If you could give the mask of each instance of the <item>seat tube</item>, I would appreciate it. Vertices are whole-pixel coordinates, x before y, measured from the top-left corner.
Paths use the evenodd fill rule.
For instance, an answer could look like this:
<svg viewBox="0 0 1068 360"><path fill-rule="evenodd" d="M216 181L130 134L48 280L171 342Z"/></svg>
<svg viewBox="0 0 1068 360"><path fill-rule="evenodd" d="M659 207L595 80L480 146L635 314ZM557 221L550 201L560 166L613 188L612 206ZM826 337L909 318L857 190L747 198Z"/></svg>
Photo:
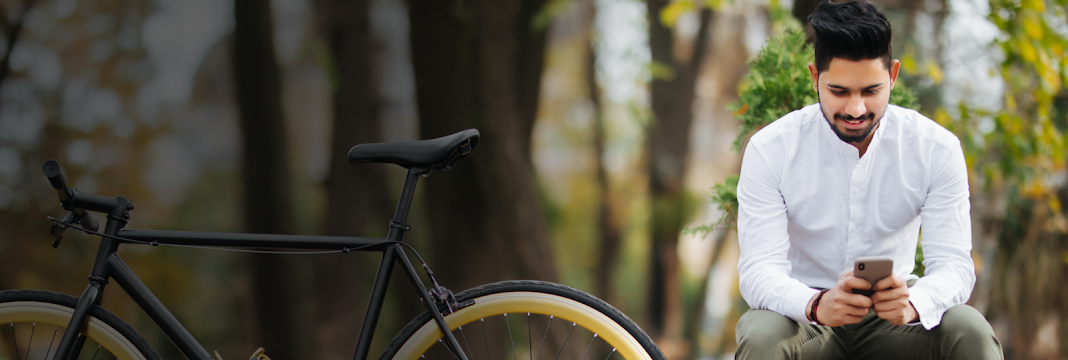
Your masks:
<svg viewBox="0 0 1068 360"><path fill-rule="evenodd" d="M89 279L89 284L79 298L70 321L55 353L54 360L65 360L72 354L76 356L81 350L81 346L85 341L84 337L78 336L85 327L89 313L93 306L100 303L103 291L108 282L107 258L118 250L119 241L108 237L102 237L100 245ZM114 216L109 216L104 234L114 236L125 226L126 221Z"/></svg>
<svg viewBox="0 0 1068 360"><path fill-rule="evenodd" d="M419 177L429 173L429 169L415 168L411 168L407 173L400 198L397 207L393 221L391 221L387 238L391 240L398 241L402 240L404 232L410 230L410 227L405 223L410 209Z"/></svg>

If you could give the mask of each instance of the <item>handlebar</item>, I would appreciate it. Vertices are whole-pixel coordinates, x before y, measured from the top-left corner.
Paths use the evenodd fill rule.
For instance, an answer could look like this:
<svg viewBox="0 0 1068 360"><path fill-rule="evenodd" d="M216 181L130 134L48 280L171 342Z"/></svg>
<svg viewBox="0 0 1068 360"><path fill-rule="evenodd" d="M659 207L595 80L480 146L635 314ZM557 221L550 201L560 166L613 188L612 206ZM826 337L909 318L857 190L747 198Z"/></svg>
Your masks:
<svg viewBox="0 0 1068 360"><path fill-rule="evenodd" d="M59 165L56 161L50 160L43 165L43 171L52 187L56 190L59 196L61 203L65 209L71 210L71 214L64 218L64 222L71 223L77 222L84 228L96 232L99 228L99 223L91 216L86 213L85 209L95 210L99 207L87 207L77 206L79 198L84 197L88 200L96 200L107 199L112 203L116 203L114 199L86 193L80 193L75 189L68 186L65 178ZM51 231L53 236L57 238L57 246L62 233L66 228L59 226L54 226Z"/></svg>

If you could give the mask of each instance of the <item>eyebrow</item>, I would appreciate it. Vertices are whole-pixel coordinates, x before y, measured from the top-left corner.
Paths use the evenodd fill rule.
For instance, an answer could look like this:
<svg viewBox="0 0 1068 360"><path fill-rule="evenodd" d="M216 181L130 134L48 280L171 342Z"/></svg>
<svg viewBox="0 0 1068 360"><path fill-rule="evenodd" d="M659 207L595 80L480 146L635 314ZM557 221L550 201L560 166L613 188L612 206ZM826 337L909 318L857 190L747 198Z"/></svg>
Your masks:
<svg viewBox="0 0 1068 360"><path fill-rule="evenodd" d="M840 85L832 84L827 84L828 88L839 90L852 90L848 88ZM873 90L877 88L882 87L885 83L880 82L876 84L870 85L862 89L863 90Z"/></svg>

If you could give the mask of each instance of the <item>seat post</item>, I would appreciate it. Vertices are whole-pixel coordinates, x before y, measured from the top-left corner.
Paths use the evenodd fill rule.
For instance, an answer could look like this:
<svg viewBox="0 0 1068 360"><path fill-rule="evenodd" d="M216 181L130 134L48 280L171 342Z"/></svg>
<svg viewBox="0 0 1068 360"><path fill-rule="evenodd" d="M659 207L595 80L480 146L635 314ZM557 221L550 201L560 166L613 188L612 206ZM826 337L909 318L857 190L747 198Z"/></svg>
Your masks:
<svg viewBox="0 0 1068 360"><path fill-rule="evenodd" d="M403 233L410 230L410 226L406 222L407 217L410 209L419 177L429 173L431 169L413 167L408 171L398 203L394 218L390 223L390 227L387 238L391 240L398 241L402 240Z"/></svg>

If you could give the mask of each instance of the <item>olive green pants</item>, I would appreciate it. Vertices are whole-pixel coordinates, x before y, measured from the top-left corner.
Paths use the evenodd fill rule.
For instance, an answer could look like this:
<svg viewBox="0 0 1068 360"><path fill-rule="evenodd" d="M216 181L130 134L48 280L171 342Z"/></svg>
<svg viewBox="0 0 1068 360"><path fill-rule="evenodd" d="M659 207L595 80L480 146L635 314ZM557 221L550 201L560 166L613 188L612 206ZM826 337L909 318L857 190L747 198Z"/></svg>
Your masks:
<svg viewBox="0 0 1068 360"><path fill-rule="evenodd" d="M772 311L762 310L750 310L743 314L736 327L736 338L738 345L736 359L1004 359L1001 346L988 322L975 308L965 305L950 308L943 316L939 326L929 330L920 325L894 326L871 311L860 323L835 327L802 324Z"/></svg>

